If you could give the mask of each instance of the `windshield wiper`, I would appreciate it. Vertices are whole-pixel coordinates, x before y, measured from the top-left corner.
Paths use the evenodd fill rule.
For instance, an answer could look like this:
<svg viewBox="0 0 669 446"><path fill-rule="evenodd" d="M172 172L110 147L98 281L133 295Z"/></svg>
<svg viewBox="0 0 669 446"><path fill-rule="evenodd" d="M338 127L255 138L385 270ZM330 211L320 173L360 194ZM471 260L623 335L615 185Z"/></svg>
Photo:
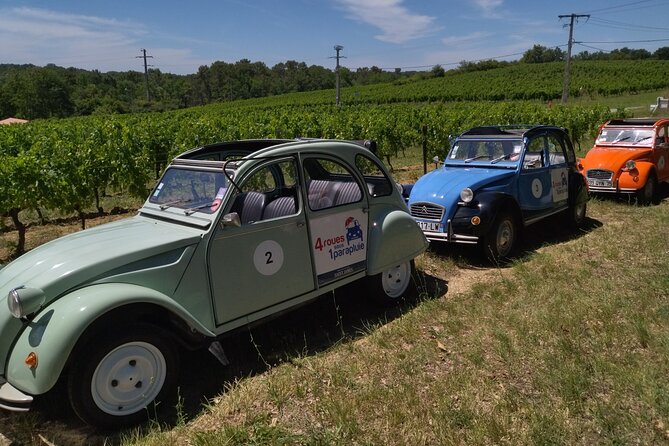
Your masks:
<svg viewBox="0 0 669 446"><path fill-rule="evenodd" d="M464 160L464 163L468 163L475 160L483 158L488 158L489 155L477 155L477 156L470 158Z"/></svg>
<svg viewBox="0 0 669 446"><path fill-rule="evenodd" d="M211 207L216 201L215 200L208 203L198 206L184 210L184 214L188 216L192 214L196 211L207 207Z"/></svg>
<svg viewBox="0 0 669 446"><path fill-rule="evenodd" d="M175 205L185 203L192 201L191 199L182 199L178 200L175 200L170 202L164 203L159 206L160 210L164 210L169 208Z"/></svg>
<svg viewBox="0 0 669 446"><path fill-rule="evenodd" d="M625 136L627 137L623 137L619 139L614 140L612 143L613 144L623 141L629 140L630 138L630 136Z"/></svg>
<svg viewBox="0 0 669 446"><path fill-rule="evenodd" d="M491 164L494 164L506 159L508 159L510 158L512 154L505 154L491 160Z"/></svg>
<svg viewBox="0 0 669 446"><path fill-rule="evenodd" d="M645 140L652 138L652 136L648 136L644 137L634 142L634 144L637 144Z"/></svg>

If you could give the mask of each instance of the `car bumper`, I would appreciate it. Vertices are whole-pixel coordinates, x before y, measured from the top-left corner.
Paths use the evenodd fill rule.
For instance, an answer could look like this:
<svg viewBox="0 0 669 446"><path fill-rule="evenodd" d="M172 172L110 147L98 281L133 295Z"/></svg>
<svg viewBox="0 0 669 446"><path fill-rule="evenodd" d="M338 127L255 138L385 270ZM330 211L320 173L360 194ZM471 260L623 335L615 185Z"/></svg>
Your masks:
<svg viewBox="0 0 669 446"><path fill-rule="evenodd" d="M24 394L0 378L0 409L3 409L11 411L24 412L29 410L33 400L32 396Z"/></svg>
<svg viewBox="0 0 669 446"><path fill-rule="evenodd" d="M605 187L589 186L589 192L594 193L636 193L638 189L628 188Z"/></svg>
<svg viewBox="0 0 669 446"><path fill-rule="evenodd" d="M460 234L454 233L453 226L451 220L448 220L446 227L444 232L427 231L423 230L425 237L430 241L435 241L456 243L467 244L477 244L479 240L479 236Z"/></svg>

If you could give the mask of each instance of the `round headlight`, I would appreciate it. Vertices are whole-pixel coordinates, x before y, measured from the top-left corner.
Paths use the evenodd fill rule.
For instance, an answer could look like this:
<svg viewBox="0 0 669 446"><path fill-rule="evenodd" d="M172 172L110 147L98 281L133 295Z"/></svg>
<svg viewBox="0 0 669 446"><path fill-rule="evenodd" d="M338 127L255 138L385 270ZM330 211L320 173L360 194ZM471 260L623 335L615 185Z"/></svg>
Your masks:
<svg viewBox="0 0 669 446"><path fill-rule="evenodd" d="M628 170L632 170L636 168L636 164L634 160L628 160L626 163L626 169Z"/></svg>
<svg viewBox="0 0 669 446"><path fill-rule="evenodd" d="M39 310L45 301L45 297L44 293L41 289L33 288L27 288L22 286L13 289L9 292L7 300L10 313L17 318L23 318Z"/></svg>
<svg viewBox="0 0 669 446"><path fill-rule="evenodd" d="M8 307L11 314L16 318L20 318L24 316L23 314L21 302L17 289L12 289L8 294Z"/></svg>
<svg viewBox="0 0 669 446"><path fill-rule="evenodd" d="M473 191L469 188L464 188L460 193L460 197L463 202L468 203L472 201L474 197L474 195Z"/></svg>

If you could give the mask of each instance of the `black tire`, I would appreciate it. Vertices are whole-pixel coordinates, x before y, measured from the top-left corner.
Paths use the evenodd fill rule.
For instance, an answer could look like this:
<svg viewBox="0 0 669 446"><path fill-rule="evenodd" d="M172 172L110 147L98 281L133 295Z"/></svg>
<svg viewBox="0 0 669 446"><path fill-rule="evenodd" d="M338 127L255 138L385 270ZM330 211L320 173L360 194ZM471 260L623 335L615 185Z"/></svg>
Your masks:
<svg viewBox="0 0 669 446"><path fill-rule="evenodd" d="M492 263L496 263L505 262L513 256L516 248L519 228L513 215L507 212L503 212L499 214L483 239L482 247L484 256Z"/></svg>
<svg viewBox="0 0 669 446"><path fill-rule="evenodd" d="M587 202L583 201L585 202L578 204L578 203L570 205L565 214L566 218L566 222L571 229L577 229L581 227L585 221L587 209Z"/></svg>
<svg viewBox="0 0 669 446"><path fill-rule="evenodd" d="M150 412L159 402L171 407L176 391L176 381L178 373L178 353L168 337L155 327L144 325L124 326L114 329L114 334L101 339L91 339L76 348L70 366L68 377L68 396L74 412L85 422L100 429L112 429L137 424L147 419Z"/></svg>
<svg viewBox="0 0 669 446"><path fill-rule="evenodd" d="M649 175L643 188L639 189L637 192L637 203L642 206L646 206L651 204L655 202L657 191L657 179L654 173L652 171Z"/></svg>
<svg viewBox="0 0 669 446"><path fill-rule="evenodd" d="M383 305L395 305L404 300L414 299L417 293L416 286L414 279L415 270L414 260L396 265L380 273L367 278L368 290L373 300Z"/></svg>

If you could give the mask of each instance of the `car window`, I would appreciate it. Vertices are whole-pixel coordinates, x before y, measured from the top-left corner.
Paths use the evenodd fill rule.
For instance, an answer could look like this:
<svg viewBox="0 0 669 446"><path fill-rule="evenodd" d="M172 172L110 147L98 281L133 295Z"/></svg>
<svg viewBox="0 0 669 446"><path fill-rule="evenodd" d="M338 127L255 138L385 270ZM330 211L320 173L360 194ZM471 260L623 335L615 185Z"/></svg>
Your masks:
<svg viewBox="0 0 669 446"><path fill-rule="evenodd" d="M605 127L601 131L597 138L596 144L612 144L648 146L652 144L654 133L652 129L641 129L627 128L623 129L619 128Z"/></svg>
<svg viewBox="0 0 669 446"><path fill-rule="evenodd" d="M564 150L562 146L562 142L553 135L549 135L546 139L548 151L550 165L556 165L565 164L566 161L564 153Z"/></svg>
<svg viewBox="0 0 669 446"><path fill-rule="evenodd" d="M356 166L363 175L368 189L371 196L375 197L386 196L392 194L393 187L390 179L385 174L379 165L372 159L364 155L360 154L356 156Z"/></svg>
<svg viewBox="0 0 669 446"><path fill-rule="evenodd" d="M360 186L351 171L342 164L331 159L315 158L306 158L303 163L306 188L308 200L308 204L311 210L321 210L357 202L362 200L363 194Z"/></svg>
<svg viewBox="0 0 669 446"><path fill-rule="evenodd" d="M172 208L188 209L203 213L214 213L219 206L213 202L222 198L228 186L228 180L221 171L209 171L171 167L166 171L149 198L149 202L158 205L163 209Z"/></svg>
<svg viewBox="0 0 669 446"><path fill-rule="evenodd" d="M299 204L297 198L296 175L297 171L293 160L283 160L276 162L269 163L257 170L240 184L240 191L235 198L230 211L238 213L242 225L251 224L259 221L285 217L297 214L299 209Z"/></svg>
<svg viewBox="0 0 669 446"><path fill-rule="evenodd" d="M513 161L517 161L522 149L522 140L494 139L475 140L467 139L460 139L455 143L447 156L447 161L451 160L456 161L458 160L473 164L482 163L488 164L493 163Z"/></svg>
<svg viewBox="0 0 669 446"><path fill-rule="evenodd" d="M659 128L658 131L656 142L656 144L665 144L668 142L667 135L667 127L666 125Z"/></svg>
<svg viewBox="0 0 669 446"><path fill-rule="evenodd" d="M545 144L545 138L542 136L533 139L529 141L523 162L523 169L532 169L544 167L543 151Z"/></svg>

